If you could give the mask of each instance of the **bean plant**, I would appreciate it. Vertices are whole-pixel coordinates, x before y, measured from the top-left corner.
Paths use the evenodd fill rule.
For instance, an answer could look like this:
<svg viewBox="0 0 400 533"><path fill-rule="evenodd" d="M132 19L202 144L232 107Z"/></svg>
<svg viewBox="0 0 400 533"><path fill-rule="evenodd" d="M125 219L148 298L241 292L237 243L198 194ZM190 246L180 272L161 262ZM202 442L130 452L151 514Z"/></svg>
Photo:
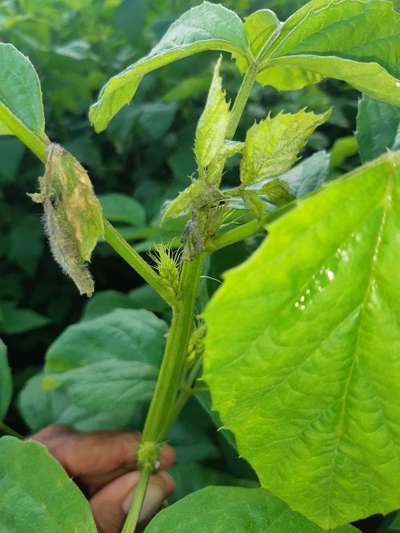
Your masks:
<svg viewBox="0 0 400 533"><path fill-rule="evenodd" d="M54 258L83 295L91 296L96 288L88 267L98 241L106 241L170 307L172 317L154 390L147 386L164 339L165 329L153 314L138 312L132 335L151 330L155 337L132 367L128 345L124 354L122 394L107 397L105 382L113 378L111 361L104 357L88 377L83 365L95 363L97 354L86 354L78 364L60 359L57 343L49 351L42 385L49 390L62 385L87 408L93 395L103 396L117 417L120 404L134 411L128 400L142 394L150 399L139 452L140 477L123 532L135 531L148 482L171 427L190 398L207 388L212 398L212 416L220 416L219 427L229 430L238 454L253 467L259 482L255 488L211 486L191 494L159 513L146 528L146 532L229 531L281 532L356 531L350 523L374 514L387 514L400 508L400 289L398 270L400 262L400 157L396 150L398 131L390 122L400 106L400 16L388 0L312 0L282 23L270 9L260 9L244 20L222 5L205 2L180 16L149 54L110 79L88 113L96 133L104 131L122 107L130 103L145 75L174 62L204 51L219 51L203 113L198 122L193 147L197 166L185 190L165 205L160 226L174 220L182 225L180 240L156 245L146 261L105 217L86 170L69 152L46 136L40 81L31 63L12 44L0 43L0 134L17 136L45 165L37 191L28 195L43 208L44 226ZM86 499L58 465L39 444L9 436L0 439L1 531L37 531L96 532ZM325 158L317 154L296 163L312 133L328 119L331 111L318 114L303 108L294 113L265 114L265 118L253 124L242 139L236 133L254 85L271 86L278 91L298 90L328 78L342 80L363 94L359 107L357 139L364 165L349 173L330 180ZM259 247L240 265L227 271L222 284L207 303L201 289L211 254L230 254L228 247L242 241L257 243ZM0 346L0 420L4 419L11 398L11 381L4 344ZM231 100L224 89L223 70L229 54L242 80L238 93ZM223 182L225 168L237 165L238 184L229 187ZM116 310L113 321L120 324L123 314ZM99 347L106 340L94 330ZM79 351L79 336L72 345Z"/></svg>

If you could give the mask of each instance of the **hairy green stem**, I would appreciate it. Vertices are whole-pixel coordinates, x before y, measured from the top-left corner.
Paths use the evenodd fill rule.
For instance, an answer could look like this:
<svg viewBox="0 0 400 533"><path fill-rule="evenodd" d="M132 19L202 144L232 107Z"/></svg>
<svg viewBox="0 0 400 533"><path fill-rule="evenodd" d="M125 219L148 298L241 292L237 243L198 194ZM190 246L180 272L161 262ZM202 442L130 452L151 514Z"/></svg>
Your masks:
<svg viewBox="0 0 400 533"><path fill-rule="evenodd" d="M110 246L152 287L165 301L171 305L175 302L175 297L171 289L165 286L158 274L155 271L121 235L111 224L111 223L104 218L105 235L105 239Z"/></svg>
<svg viewBox="0 0 400 533"><path fill-rule="evenodd" d="M182 402L178 400L178 395L181 385L190 338L193 328L196 298L205 257L204 253L199 255L192 261L185 261L182 269L178 299L172 307L173 311L173 317L155 390L146 419L143 435L142 446L144 450L147 445L153 446L153 452L166 437L178 410L182 408ZM254 63L249 69L244 77L231 112L231 119L228 127L227 138L233 138L256 79L257 67ZM135 496L132 506L140 509L145 496L145 490ZM136 518L136 522L131 521L129 533L135 530L138 518ZM142 456L142 465L146 464L146 458Z"/></svg>
<svg viewBox="0 0 400 533"><path fill-rule="evenodd" d="M13 436L22 440L23 436L13 429L3 422L0 422L0 432L3 433Z"/></svg>
<svg viewBox="0 0 400 533"><path fill-rule="evenodd" d="M180 386L190 339L193 327L196 298L205 255L201 254L192 261L183 263L180 285L180 297L173 308L173 316L171 326L167 340L166 347L156 387L146 420L143 435L143 441L159 443L166 439L169 429L171 416Z"/></svg>
<svg viewBox="0 0 400 533"><path fill-rule="evenodd" d="M287 212L295 206L296 202L292 201L286 205L272 212L266 214L261 220L257 219L252 220L217 236L207 243L207 252L213 252L239 242L245 239L253 236L263 231L267 231L266 226Z"/></svg>
<svg viewBox="0 0 400 533"><path fill-rule="evenodd" d="M149 444L150 454L159 447L160 443L165 440L170 427L179 389L184 371L188 348L193 326L196 298L200 281L200 277L204 262L204 255L200 254L192 261L183 263L180 281L179 297L173 308L173 317L155 390L146 419L143 435L141 451ZM122 533L131 533L135 530L145 495L145 490L141 491L136 491L127 520L131 517L128 527L126 522ZM146 458L139 452L139 456L142 463L140 478L144 480L148 474L149 466ZM154 469L155 464L150 467Z"/></svg>
<svg viewBox="0 0 400 533"><path fill-rule="evenodd" d="M255 218L254 220L227 231L221 235L218 236L208 243L207 249L211 252L221 249L241 241L256 234L265 230L264 223L266 223L266 219L259 220Z"/></svg>
<svg viewBox="0 0 400 533"><path fill-rule="evenodd" d="M149 469L142 469L140 472L139 480L136 486L133 499L133 502L128 514L121 533L133 533L137 524L139 520L142 507L148 484L152 471Z"/></svg>
<svg viewBox="0 0 400 533"><path fill-rule="evenodd" d="M46 155L46 151L49 141L46 136L43 138L33 132L21 121L0 101L0 119L14 135L34 153L41 161L45 162Z"/></svg>
<svg viewBox="0 0 400 533"><path fill-rule="evenodd" d="M202 357L200 356L194 363L185 382L181 386L174 408L171 418L172 421L177 419L180 413L188 401L194 393L194 389L196 381L200 374L202 366Z"/></svg>

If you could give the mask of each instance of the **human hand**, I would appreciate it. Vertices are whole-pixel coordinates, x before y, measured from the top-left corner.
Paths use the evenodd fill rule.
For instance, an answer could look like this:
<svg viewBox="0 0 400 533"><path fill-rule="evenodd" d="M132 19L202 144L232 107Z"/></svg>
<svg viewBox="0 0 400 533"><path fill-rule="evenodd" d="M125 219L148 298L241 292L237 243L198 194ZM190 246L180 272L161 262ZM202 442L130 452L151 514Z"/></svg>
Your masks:
<svg viewBox="0 0 400 533"><path fill-rule="evenodd" d="M65 425L55 424L45 428L30 438L45 445L53 456L58 460L68 473L87 495L99 533L119 533L125 520L140 473L135 469L137 465L137 453L140 442L140 434L132 432L110 431L103 431L80 433ZM163 501L172 494L175 488L174 480L163 470L169 468L175 460L175 453L172 447L164 445L160 459L160 471L151 477L140 517L141 522L149 521L161 506Z"/></svg>

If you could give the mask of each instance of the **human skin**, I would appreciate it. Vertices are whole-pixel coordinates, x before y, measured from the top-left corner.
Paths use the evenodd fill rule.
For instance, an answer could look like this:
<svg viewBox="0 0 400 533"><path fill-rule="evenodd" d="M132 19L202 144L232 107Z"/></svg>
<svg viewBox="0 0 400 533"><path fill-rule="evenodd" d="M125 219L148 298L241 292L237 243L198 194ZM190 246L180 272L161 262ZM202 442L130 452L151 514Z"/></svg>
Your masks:
<svg viewBox="0 0 400 533"><path fill-rule="evenodd" d="M139 476L137 468L137 454L140 442L140 434L134 432L112 431L101 431L81 433L65 425L55 424L45 428L30 438L45 445L51 454L55 457L83 491L88 498L99 533L120 533L130 505ZM161 452L159 470L151 477L140 517L142 523L150 520L158 510L162 504L173 492L175 488L174 480L164 471L174 464L175 450L166 444Z"/></svg>

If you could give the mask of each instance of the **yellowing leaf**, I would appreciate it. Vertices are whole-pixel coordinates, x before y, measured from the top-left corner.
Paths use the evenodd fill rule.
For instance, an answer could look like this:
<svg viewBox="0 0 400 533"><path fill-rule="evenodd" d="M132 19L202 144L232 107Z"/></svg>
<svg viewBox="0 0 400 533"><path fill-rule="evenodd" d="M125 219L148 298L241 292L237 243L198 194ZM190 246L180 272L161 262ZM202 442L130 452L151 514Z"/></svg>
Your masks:
<svg viewBox="0 0 400 533"><path fill-rule="evenodd" d="M229 105L225 98L225 94L222 88L222 82L220 74L221 57L216 65L205 108L197 126L194 150L199 170L200 179L206 179L213 183L219 184L221 177L225 160L224 149L225 139L229 123L230 117Z"/></svg>
<svg viewBox="0 0 400 533"><path fill-rule="evenodd" d="M294 114L287 114L281 113L274 117L269 116L260 122L254 125L248 130L241 165L241 184L248 185L254 183L264 178L286 172L295 162L299 152L303 147L314 130L328 119L330 112L320 115L302 110Z"/></svg>
<svg viewBox="0 0 400 533"><path fill-rule="evenodd" d="M219 411L224 426L235 434L240 454L254 467L262 485L319 526L327 529L378 513L385 514L400 507L399 479L400 475L400 290L399 275L400 253L400 153L390 153L331 183L318 193L298 202L297 207L270 225L268 237L248 261L225 274L223 286L215 293L204 314L208 330L204 360L204 377L210 386L214 409Z"/></svg>
<svg viewBox="0 0 400 533"><path fill-rule="evenodd" d="M47 150L46 170L44 176L40 178L40 194L33 194L32 199L36 202L43 203L46 227L51 249L55 259L66 273L73 279L81 294L92 295L94 288L93 281L84 262L90 261L91 255L99 239L103 237L104 232L102 212L101 207L95 195L89 178L85 170L74 157L60 146L52 143Z"/></svg>

